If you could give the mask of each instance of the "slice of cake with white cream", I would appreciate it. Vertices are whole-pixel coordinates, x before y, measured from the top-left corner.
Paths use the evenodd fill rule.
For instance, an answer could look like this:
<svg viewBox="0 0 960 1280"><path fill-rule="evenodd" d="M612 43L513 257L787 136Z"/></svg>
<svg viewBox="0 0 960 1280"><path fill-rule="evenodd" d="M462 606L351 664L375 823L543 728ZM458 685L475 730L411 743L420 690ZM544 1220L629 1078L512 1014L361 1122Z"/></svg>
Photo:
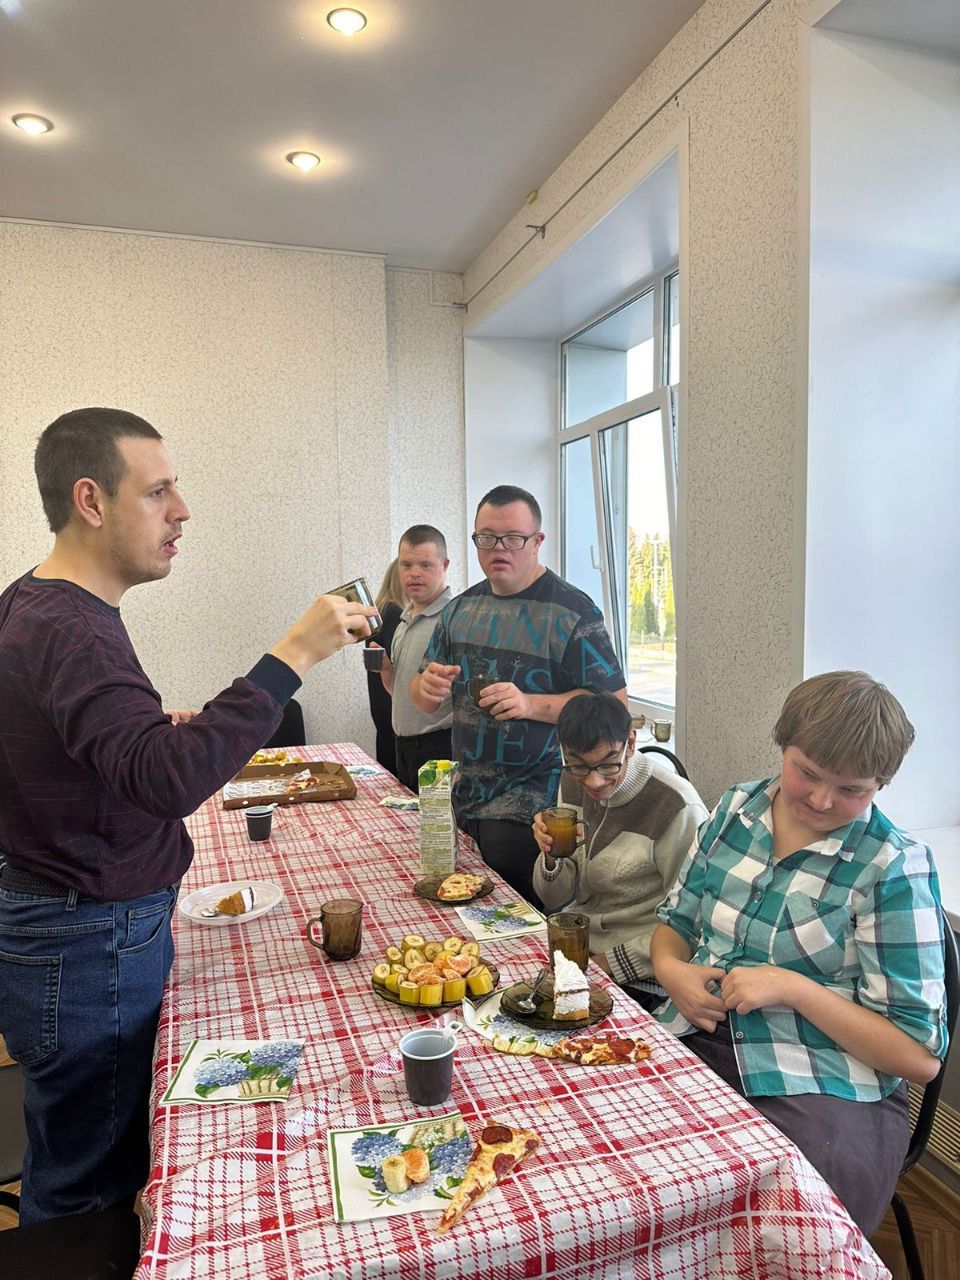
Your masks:
<svg viewBox="0 0 960 1280"><path fill-rule="evenodd" d="M554 982L554 1019L558 1021L574 1021L587 1019L589 1012L589 984L585 975L577 965L557 950L553 954Z"/></svg>

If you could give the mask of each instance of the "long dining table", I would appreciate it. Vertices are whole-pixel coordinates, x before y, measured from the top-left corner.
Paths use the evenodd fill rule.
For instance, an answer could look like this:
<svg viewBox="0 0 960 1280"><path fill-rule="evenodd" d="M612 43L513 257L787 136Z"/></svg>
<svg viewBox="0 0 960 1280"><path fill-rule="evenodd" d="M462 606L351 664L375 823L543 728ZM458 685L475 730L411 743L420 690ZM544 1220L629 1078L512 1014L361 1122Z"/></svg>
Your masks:
<svg viewBox="0 0 960 1280"><path fill-rule="evenodd" d="M450 1103L474 1138L488 1120L536 1130L542 1147L468 1212L452 1232L437 1234L437 1214L423 1213L356 1222L335 1222L327 1155L327 1130L399 1121L417 1114L405 1093L394 1050L402 1033L437 1016L437 1012L389 1004L372 992L371 969L387 947L409 931L440 937L460 931L451 907L413 896L419 873L419 815L381 806L382 798L403 789L383 771L358 778L355 800L278 807L268 842L250 842L242 810L225 810L216 795L187 821L197 852L180 894L218 882L268 880L283 888L283 900L266 915L214 929L177 916L176 957L159 1024L151 1103L152 1170L142 1197L143 1253L135 1280L216 1277L220 1280L349 1280L479 1277L650 1277L659 1280L774 1280L881 1280L888 1272L821 1177L793 1145L592 964L589 977L612 994L613 1012L600 1029L641 1037L653 1050L646 1061L601 1068L505 1054L468 1030L460 1034ZM165 1106L160 1100L194 1039L276 1039L305 1041L301 1064L286 1104ZM363 951L353 961L333 963L307 942L305 928L324 900L346 896L364 902ZM545 934L484 942L505 983L529 978L546 959ZM489 875L496 885L488 903L514 901L516 894L483 865L473 843L462 838L457 868ZM352 743L296 749L305 759L374 766Z"/></svg>

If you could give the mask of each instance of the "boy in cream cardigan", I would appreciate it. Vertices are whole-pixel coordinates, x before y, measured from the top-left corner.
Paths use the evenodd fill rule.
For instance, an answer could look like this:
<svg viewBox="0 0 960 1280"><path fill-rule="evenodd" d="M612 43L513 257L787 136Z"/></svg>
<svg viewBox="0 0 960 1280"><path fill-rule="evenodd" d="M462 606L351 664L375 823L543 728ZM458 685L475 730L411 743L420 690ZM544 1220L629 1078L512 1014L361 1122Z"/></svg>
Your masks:
<svg viewBox="0 0 960 1280"><path fill-rule="evenodd" d="M673 886L681 864L708 812L692 784L635 749L636 732L624 703L607 693L589 693L572 699L561 711L557 727L563 758L563 799L579 807L585 842L569 857L552 856L553 842L539 813L533 821L533 832L540 851L533 873L534 887L548 912L568 908L589 915L591 958L647 1009L655 1008L666 996L654 977L649 953L650 939L657 925L656 908Z"/></svg>

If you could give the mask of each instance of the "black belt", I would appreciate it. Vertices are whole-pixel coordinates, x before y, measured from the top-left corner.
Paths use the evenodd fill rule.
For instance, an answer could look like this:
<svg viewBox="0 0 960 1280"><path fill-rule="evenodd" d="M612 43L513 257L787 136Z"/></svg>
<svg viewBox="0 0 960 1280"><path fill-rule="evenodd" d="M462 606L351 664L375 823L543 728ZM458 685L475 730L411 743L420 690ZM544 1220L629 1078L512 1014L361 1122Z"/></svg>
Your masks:
<svg viewBox="0 0 960 1280"><path fill-rule="evenodd" d="M37 874L17 868L6 862L0 862L0 887L13 892L20 892L56 898L66 898L70 891L70 886L55 882Z"/></svg>
<svg viewBox="0 0 960 1280"><path fill-rule="evenodd" d="M417 735L396 735L396 740L405 743L417 743L429 740L441 735L449 735L451 732L451 727L447 727L428 732L428 733Z"/></svg>

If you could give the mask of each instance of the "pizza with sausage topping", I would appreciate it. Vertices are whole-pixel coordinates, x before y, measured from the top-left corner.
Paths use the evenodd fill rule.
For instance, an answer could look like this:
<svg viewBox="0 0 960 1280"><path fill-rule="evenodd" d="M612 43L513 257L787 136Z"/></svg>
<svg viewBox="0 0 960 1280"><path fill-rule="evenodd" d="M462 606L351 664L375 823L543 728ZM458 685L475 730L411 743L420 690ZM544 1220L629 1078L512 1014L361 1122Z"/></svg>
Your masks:
<svg viewBox="0 0 960 1280"><path fill-rule="evenodd" d="M439 1221L438 1232L445 1232L457 1223L469 1207L512 1172L519 1162L536 1150L540 1144L539 1135L529 1130L519 1129L493 1122L484 1128L477 1142L461 1183Z"/></svg>
<svg viewBox="0 0 960 1280"><path fill-rule="evenodd" d="M641 1061L649 1057L651 1052L650 1046L643 1042L629 1037L619 1037L615 1035L580 1037L562 1040L552 1046L549 1056L584 1065L611 1065Z"/></svg>

